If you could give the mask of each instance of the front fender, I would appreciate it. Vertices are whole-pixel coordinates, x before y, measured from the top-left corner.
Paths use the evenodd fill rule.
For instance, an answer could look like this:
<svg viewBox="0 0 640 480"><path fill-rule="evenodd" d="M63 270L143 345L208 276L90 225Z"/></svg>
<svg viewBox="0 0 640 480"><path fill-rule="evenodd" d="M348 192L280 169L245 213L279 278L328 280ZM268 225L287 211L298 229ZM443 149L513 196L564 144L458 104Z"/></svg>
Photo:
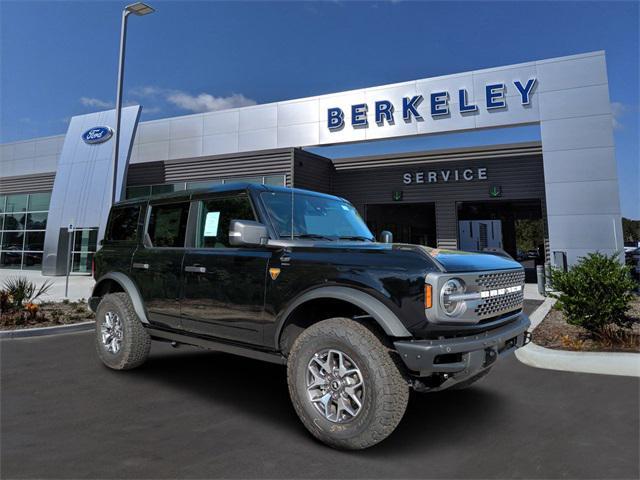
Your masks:
<svg viewBox="0 0 640 480"><path fill-rule="evenodd" d="M95 312L102 297L103 297L102 290L107 282L115 282L121 287L123 291L129 295L136 313L142 323L149 324L142 297L135 283L125 274L121 272L109 272L100 278L96 283L93 290L92 295L88 302L91 310Z"/></svg>
<svg viewBox="0 0 640 480"><path fill-rule="evenodd" d="M311 300L322 299L322 298L342 300L351 303L369 314L384 331L389 336L401 338L411 337L411 334L393 312L379 300L364 292L349 287L337 286L327 286L314 289L303 293L292 302L290 304L280 317L279 323L275 333L274 344L278 345L281 332L287 320L292 312L301 305Z"/></svg>

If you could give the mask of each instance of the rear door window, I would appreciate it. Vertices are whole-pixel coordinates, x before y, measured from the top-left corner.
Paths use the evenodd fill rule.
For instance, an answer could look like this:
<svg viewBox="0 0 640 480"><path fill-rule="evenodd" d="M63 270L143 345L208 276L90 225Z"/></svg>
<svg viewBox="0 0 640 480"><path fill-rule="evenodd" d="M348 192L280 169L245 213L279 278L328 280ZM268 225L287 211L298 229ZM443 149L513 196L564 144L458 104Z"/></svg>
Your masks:
<svg viewBox="0 0 640 480"><path fill-rule="evenodd" d="M152 205L147 230L148 240L153 247L162 247L177 248L184 247L189 208L189 202L181 202L183 203L156 205Z"/></svg>

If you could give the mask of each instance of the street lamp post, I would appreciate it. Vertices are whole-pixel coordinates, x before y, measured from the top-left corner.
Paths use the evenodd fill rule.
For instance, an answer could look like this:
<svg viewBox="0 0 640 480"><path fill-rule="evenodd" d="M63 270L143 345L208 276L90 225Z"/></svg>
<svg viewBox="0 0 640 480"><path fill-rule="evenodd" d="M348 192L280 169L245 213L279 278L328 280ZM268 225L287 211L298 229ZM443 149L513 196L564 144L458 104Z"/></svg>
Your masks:
<svg viewBox="0 0 640 480"><path fill-rule="evenodd" d="M119 58L116 103L115 139L113 165L112 198L112 204L116 202L117 177L119 152L122 96L124 69L127 23L127 19L130 14L141 16L149 14L155 11L152 7L144 3L139 2L134 4L126 6L122 12Z"/></svg>

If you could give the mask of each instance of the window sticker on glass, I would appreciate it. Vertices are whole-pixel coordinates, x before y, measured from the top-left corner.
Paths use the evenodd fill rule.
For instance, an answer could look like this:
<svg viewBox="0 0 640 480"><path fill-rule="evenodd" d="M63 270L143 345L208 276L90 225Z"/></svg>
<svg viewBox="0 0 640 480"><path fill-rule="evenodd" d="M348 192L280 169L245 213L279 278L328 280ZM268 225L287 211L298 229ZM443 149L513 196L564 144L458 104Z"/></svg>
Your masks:
<svg viewBox="0 0 640 480"><path fill-rule="evenodd" d="M218 233L218 228L219 222L220 212L208 212L206 215L204 231L204 237L216 237Z"/></svg>

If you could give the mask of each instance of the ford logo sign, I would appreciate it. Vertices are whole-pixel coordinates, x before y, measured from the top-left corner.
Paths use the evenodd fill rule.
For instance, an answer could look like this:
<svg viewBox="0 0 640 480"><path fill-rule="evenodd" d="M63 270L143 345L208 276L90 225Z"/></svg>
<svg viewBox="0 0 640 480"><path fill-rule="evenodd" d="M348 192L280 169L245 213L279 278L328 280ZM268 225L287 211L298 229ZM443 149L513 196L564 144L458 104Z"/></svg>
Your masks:
<svg viewBox="0 0 640 480"><path fill-rule="evenodd" d="M90 144L95 144L102 143L110 139L113 135L113 131L110 127L106 126L98 126L90 129L83 133L82 138L85 143Z"/></svg>

